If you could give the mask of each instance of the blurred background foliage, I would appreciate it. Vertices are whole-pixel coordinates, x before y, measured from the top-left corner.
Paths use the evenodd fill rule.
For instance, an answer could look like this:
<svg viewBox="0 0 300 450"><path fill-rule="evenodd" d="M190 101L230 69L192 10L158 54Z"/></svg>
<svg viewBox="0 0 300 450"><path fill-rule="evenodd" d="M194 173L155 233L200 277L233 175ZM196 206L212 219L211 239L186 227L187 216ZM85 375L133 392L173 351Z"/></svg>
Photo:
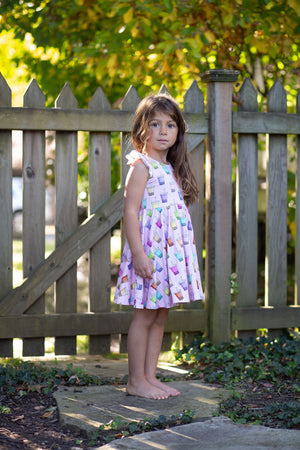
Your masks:
<svg viewBox="0 0 300 450"><path fill-rule="evenodd" d="M23 74L28 80L34 76L46 96L48 105L52 106L60 89L67 79L79 102L79 107L86 107L88 101L98 86L102 87L110 102L118 104L131 84L135 85L140 95L144 96L150 90L158 90L163 81L173 93L180 92L188 88L193 80L200 81L200 73L213 68L230 68L240 70L243 77L250 76L260 94L265 98L276 77L280 79L289 93L295 94L293 87L300 74L299 42L300 32L300 0L118 0L41 0L1 0L0 5L0 25L9 41L14 40L13 51L9 52L10 66L0 68L5 77L12 73L14 67L27 69Z"/></svg>
<svg viewBox="0 0 300 450"><path fill-rule="evenodd" d="M171 92L181 103L183 94L194 80L201 82L200 74L210 69L219 68L235 69L240 71L242 80L249 76L258 93L259 109L265 111L268 93L276 78L281 81L287 93L288 111L295 112L296 97L300 82L300 0L84 0L29 0L0 0L0 41L1 73L13 89L13 106L20 106L21 98L30 79L34 77L45 94L47 106L53 106L56 98L67 80L81 108L85 108L97 87L101 86L112 106L118 108L130 84L134 85L141 97L152 91L157 91L163 82ZM79 151L79 201L85 205L88 195L88 138L82 137ZM289 213L290 246L294 247L295 211L295 178L293 170L289 167L288 209ZM119 138L114 134L112 141L112 192L119 187ZM295 159L295 137L289 140L289 162ZM54 166L51 160L48 176Z"/></svg>

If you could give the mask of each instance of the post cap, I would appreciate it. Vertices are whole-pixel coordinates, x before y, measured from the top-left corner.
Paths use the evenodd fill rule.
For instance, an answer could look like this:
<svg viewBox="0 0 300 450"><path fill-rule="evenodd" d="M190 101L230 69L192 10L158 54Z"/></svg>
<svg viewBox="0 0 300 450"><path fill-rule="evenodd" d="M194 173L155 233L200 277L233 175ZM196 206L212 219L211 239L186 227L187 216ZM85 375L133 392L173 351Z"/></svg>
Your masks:
<svg viewBox="0 0 300 450"><path fill-rule="evenodd" d="M200 74L200 76L202 81L205 82L232 82L236 81L240 73L238 70L226 69L212 69Z"/></svg>

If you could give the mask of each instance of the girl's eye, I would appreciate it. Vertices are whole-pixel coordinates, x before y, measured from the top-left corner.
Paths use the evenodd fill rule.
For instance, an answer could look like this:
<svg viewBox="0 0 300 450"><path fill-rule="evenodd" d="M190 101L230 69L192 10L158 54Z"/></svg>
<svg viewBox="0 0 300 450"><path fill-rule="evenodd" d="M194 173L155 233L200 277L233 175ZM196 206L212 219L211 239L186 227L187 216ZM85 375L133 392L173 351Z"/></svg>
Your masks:
<svg viewBox="0 0 300 450"><path fill-rule="evenodd" d="M169 128L175 128L176 127L175 123L172 123L168 124Z"/></svg>
<svg viewBox="0 0 300 450"><path fill-rule="evenodd" d="M156 122L151 122L150 125L152 127L157 127L158 125L158 123Z"/></svg>

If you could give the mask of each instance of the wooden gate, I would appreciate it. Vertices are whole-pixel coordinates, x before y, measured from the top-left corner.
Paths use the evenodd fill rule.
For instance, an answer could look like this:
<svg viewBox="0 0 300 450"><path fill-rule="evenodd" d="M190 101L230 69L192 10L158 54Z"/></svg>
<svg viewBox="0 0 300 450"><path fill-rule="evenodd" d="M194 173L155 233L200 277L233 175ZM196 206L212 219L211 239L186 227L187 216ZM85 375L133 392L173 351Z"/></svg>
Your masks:
<svg viewBox="0 0 300 450"><path fill-rule="evenodd" d="M110 250L111 229L122 219L123 188L111 196L111 132L120 132L121 164L120 185L124 183L126 172L125 156L130 147L128 138L134 112L140 100L135 88L131 87L124 98L120 109L112 109L101 88L97 89L86 109L79 109L70 87L66 84L58 97L54 108L45 108L44 95L33 79L25 94L23 107L11 108L11 90L1 75L0 80L0 256L0 356L13 356L13 338L23 338L23 356L44 355L44 337L55 337L55 354L76 354L76 335L89 335L89 352L93 354L109 352L111 334L121 334L125 343L132 311L111 311L110 295L111 283ZM269 328L279 333L282 328L299 326L300 316L298 283L300 275L299 264L296 260L295 281L295 305L287 305L284 289L286 285L286 190L286 135L300 133L299 100L296 114L287 114L284 105L284 91L280 83L276 82L270 93L268 112L257 112L256 92L248 79L240 90L237 112L232 106L232 86L239 73L228 70L213 70L203 74L202 79L207 85L207 112L204 112L204 97L195 81L184 96L184 117L188 125L188 145L200 190L200 201L191 207L202 277L205 282L205 309L193 306L170 311L166 329L167 341L173 331L192 333L206 330L210 338L216 343L229 340L233 330L240 330L241 336L255 332L259 328ZM258 133L269 134L267 191L268 195L267 219L266 284L265 306L257 307L257 138ZM23 130L23 267L24 279L21 285L13 289L12 264L12 130ZM47 130L55 131L55 182L56 198L55 251L45 260L45 134ZM86 131L89 136L89 212L87 220L78 226L77 217L77 131ZM236 207L237 229L237 269L239 289L237 307L231 307L230 283L232 247L232 139L233 133L238 133L238 157ZM88 313L77 313L77 260L87 252L89 261L89 282ZM54 284L54 313L45 313L45 291ZM300 252L299 233L299 206L297 212L296 254ZM204 140L207 134L207 148L204 154ZM299 136L296 149L299 154ZM203 248L206 256L202 260Z"/></svg>

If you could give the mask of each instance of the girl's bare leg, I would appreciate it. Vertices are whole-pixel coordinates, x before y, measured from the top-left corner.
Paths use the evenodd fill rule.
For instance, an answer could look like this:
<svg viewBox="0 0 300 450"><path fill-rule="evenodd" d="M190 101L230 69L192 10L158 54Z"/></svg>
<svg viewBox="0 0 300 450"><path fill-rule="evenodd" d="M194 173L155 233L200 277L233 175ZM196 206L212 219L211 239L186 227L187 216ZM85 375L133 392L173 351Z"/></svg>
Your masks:
<svg viewBox="0 0 300 450"><path fill-rule="evenodd" d="M145 377L145 366L147 346L149 338L149 332L157 314L157 310L135 309L134 312L134 316L129 330L127 342L128 350L128 362L129 376L126 390L127 394L154 399L166 399L170 395L164 390L163 390L149 382Z"/></svg>
<svg viewBox="0 0 300 450"><path fill-rule="evenodd" d="M168 309L164 308L157 309L157 314L155 319L152 324L149 331L148 338L146 353L145 368L145 375L147 380L154 386L164 391L171 396L176 396L180 394L180 392L157 379L156 376L156 370L157 366L163 338L164 330L165 323L168 315Z"/></svg>

